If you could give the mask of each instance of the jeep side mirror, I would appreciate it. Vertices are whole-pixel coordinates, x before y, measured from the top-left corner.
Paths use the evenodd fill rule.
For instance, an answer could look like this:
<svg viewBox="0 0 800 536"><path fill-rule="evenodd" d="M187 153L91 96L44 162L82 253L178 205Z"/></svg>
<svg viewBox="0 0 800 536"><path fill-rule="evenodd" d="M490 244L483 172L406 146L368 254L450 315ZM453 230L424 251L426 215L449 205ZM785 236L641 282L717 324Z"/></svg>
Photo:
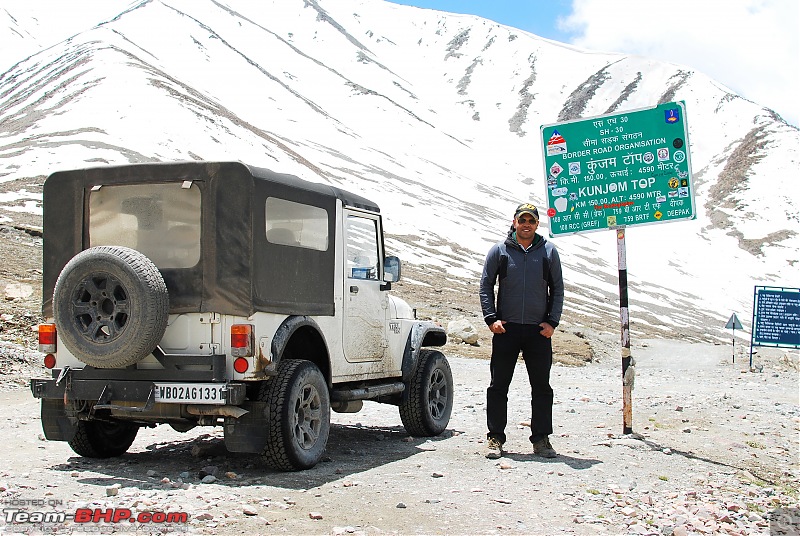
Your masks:
<svg viewBox="0 0 800 536"><path fill-rule="evenodd" d="M399 281L401 276L401 263L399 258L395 256L389 256L384 259L384 282L390 283Z"/></svg>

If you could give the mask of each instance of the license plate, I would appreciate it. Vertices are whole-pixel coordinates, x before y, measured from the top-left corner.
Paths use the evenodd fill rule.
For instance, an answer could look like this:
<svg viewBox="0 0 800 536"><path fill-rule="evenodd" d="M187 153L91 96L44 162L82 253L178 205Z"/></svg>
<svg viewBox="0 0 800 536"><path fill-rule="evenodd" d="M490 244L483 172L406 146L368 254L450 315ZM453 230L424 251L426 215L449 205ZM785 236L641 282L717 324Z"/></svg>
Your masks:
<svg viewBox="0 0 800 536"><path fill-rule="evenodd" d="M226 404L226 399L227 389L225 384L195 384L173 383L155 383L155 402L160 403L190 403L213 404Z"/></svg>

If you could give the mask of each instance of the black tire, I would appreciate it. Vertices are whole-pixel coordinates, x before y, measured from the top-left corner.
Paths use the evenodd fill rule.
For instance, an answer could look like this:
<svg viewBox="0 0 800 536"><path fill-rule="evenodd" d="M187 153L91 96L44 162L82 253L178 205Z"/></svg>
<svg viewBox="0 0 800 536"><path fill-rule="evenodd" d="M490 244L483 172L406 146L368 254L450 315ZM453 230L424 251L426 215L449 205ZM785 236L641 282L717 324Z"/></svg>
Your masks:
<svg viewBox="0 0 800 536"><path fill-rule="evenodd" d="M262 458L267 465L275 469L286 471L309 469L318 463L325 450L330 430L330 404L328 388L325 379L317 366L308 360L286 360L279 363L277 375L262 385L259 399L266 403L265 415L267 427L267 442L261 454Z"/></svg>
<svg viewBox="0 0 800 536"><path fill-rule="evenodd" d="M74 452L84 457L95 458L107 458L119 456L125 453L134 441L138 432L139 426L128 423L120 422L88 421L78 421L76 435L68 443Z"/></svg>
<svg viewBox="0 0 800 536"><path fill-rule="evenodd" d="M441 352L430 350L421 350L412 377L407 385L408 395L400 404L399 409L402 422L407 432L413 436L423 437L436 436L443 432L449 423L453 405L453 382L451 369L446 358Z"/></svg>
<svg viewBox="0 0 800 536"><path fill-rule="evenodd" d="M116 368L134 364L150 354L162 338L166 329L169 311L168 293L163 277L155 265L144 255L136 250L119 246L98 246L81 252L70 260L59 275L53 294L53 304L55 321L60 338L70 352L84 363L97 368Z"/></svg>

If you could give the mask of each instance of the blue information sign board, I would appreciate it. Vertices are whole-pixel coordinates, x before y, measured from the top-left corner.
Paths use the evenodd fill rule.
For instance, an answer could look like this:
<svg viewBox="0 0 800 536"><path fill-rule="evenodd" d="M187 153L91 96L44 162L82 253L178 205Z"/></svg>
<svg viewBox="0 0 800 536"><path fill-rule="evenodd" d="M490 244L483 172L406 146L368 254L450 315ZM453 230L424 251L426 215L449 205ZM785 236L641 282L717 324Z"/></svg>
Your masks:
<svg viewBox="0 0 800 536"><path fill-rule="evenodd" d="M765 346L792 347L800 347L800 288L790 288L760 287L756 286L754 300L754 317L752 335L752 345Z"/></svg>

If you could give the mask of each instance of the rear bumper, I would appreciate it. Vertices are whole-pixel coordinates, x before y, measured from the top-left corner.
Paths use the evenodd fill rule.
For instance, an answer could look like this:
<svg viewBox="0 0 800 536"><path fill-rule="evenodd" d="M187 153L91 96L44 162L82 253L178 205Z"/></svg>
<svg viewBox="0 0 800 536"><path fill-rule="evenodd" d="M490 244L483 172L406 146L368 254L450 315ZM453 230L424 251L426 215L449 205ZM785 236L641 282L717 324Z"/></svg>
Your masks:
<svg viewBox="0 0 800 536"><path fill-rule="evenodd" d="M154 381L126 381L88 380L74 379L61 381L41 379L32 379L30 385L32 393L35 398L46 399L93 401L103 404L109 404L112 400L116 402L132 402L140 404L142 410L151 407L155 389ZM225 386L222 391L224 396L223 403L227 405L240 405L246 400L246 387L245 383L223 382ZM190 386L192 382L182 382Z"/></svg>
<svg viewBox="0 0 800 536"><path fill-rule="evenodd" d="M53 379L31 379L30 386L34 398L48 399L98 401L102 404L107 404L111 401L137 402L141 404L152 404L155 382L170 382L190 385L194 383L214 383L223 385L224 403L228 405L239 405L244 401L246 384L242 382L231 382L224 379L224 374L217 365L205 371L184 370L180 371L170 370L101 369L92 368L53 370ZM223 358L221 365L224 365L224 356L219 356Z"/></svg>

